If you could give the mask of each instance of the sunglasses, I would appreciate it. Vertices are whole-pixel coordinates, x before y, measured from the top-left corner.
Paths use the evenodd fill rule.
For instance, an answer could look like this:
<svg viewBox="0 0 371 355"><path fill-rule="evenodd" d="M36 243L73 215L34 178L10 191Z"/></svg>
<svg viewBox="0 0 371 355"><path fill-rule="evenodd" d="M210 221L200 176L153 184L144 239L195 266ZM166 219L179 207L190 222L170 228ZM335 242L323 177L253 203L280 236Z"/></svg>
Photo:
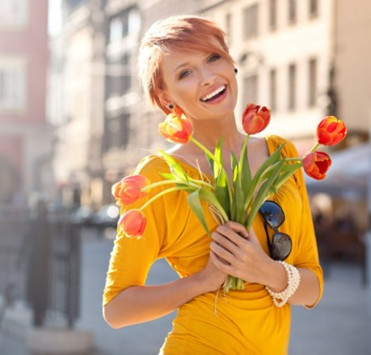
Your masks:
<svg viewBox="0 0 371 355"><path fill-rule="evenodd" d="M288 257L291 251L292 247L292 241L289 235L278 231L278 228L282 225L285 220L285 216L284 212L280 206L276 203L267 199L262 205L259 210L266 223L264 224L270 255L274 260L279 260L283 261ZM271 241L268 234L267 225L272 229L273 229L274 233Z"/></svg>

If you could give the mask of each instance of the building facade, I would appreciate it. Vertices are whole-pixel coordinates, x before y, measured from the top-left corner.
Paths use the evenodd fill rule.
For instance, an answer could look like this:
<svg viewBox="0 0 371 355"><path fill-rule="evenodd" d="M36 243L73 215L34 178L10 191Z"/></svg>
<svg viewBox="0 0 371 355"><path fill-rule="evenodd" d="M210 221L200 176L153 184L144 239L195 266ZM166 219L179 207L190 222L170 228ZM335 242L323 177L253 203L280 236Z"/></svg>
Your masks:
<svg viewBox="0 0 371 355"><path fill-rule="evenodd" d="M46 100L46 80L48 56L47 37L47 1L40 1L31 5L31 0L0 0L0 7L0 203L24 202L31 193L39 193L47 196L52 187L53 178L50 164L52 155L50 130L46 122L45 106Z"/></svg>
<svg viewBox="0 0 371 355"><path fill-rule="evenodd" d="M370 81L361 78L371 78L370 65L371 47L365 44L371 35L371 3L367 0L358 0L356 6L348 1L319 0L201 0L201 14L214 18L228 33L230 49L239 70L238 80L240 89L239 98L239 109L240 115L246 102L254 102L269 106L273 112L273 118L265 133L272 133L282 135L295 141L300 149L304 151L313 138L314 130L318 121L327 115L336 115L345 121L349 130L349 142L367 139L370 123Z"/></svg>
<svg viewBox="0 0 371 355"><path fill-rule="evenodd" d="M271 124L264 133L282 135L294 141L301 153L313 144L316 124L326 115L333 114L345 121L352 137L348 142L366 139L369 128L371 86L365 78L370 77L370 49L366 44L371 34L369 17L371 3L367 0L357 0L358 6L350 9L346 0L195 0L182 2L170 0L65 0L65 25L63 30L65 119L59 130L59 175L62 183L81 203L97 205L112 202L110 188L113 183L130 172L140 158L167 145L157 133L157 125L163 118L163 114L149 105L144 97L137 75L137 57L140 40L147 28L158 19L177 14L199 14L213 18L226 31L231 52L238 69L239 96L236 118L240 117L246 103L253 102L270 107L273 113Z"/></svg>

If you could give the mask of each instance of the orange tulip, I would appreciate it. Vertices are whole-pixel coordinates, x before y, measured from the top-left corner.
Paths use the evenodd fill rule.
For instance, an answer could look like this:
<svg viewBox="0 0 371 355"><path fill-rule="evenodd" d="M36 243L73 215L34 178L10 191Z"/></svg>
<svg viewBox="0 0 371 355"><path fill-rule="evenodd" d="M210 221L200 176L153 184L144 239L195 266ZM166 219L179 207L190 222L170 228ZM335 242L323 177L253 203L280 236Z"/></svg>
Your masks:
<svg viewBox="0 0 371 355"><path fill-rule="evenodd" d="M242 118L242 123L244 131L248 134L254 134L258 133L262 131L266 128L270 121L270 111L266 106L261 107L261 106L249 103L246 107L243 113Z"/></svg>
<svg viewBox="0 0 371 355"><path fill-rule="evenodd" d="M142 188L150 184L150 181L145 177L141 175L133 175L125 177L120 181L112 186L112 193L115 198L118 205L128 205L132 203L145 196L146 192L142 191Z"/></svg>
<svg viewBox="0 0 371 355"><path fill-rule="evenodd" d="M146 219L144 213L140 210L134 209L128 211L121 216L118 222L118 228L117 228L119 236L124 236L130 238L135 238L140 239L142 236L146 226Z"/></svg>
<svg viewBox="0 0 371 355"><path fill-rule="evenodd" d="M318 151L311 152L302 159L303 168L307 175L315 179L320 180L324 179L329 168L331 164L331 159L328 154Z"/></svg>
<svg viewBox="0 0 371 355"><path fill-rule="evenodd" d="M340 120L339 120L334 116L328 116L323 119L319 124L317 128L317 133L318 143L328 146L336 145L344 139L347 133L346 125Z"/></svg>
<svg viewBox="0 0 371 355"><path fill-rule="evenodd" d="M184 144L189 142L192 136L193 130L192 124L190 120L184 115L177 112L173 113L167 115L165 121L159 124L158 129L158 133L171 142Z"/></svg>

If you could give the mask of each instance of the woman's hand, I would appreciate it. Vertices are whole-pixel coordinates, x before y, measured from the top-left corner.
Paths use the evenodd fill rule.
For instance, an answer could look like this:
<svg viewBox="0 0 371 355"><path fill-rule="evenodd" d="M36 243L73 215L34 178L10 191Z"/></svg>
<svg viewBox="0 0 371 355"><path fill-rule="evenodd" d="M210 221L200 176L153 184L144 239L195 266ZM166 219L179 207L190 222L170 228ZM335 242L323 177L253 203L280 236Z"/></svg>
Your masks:
<svg viewBox="0 0 371 355"><path fill-rule="evenodd" d="M199 283L203 286L203 293L216 291L221 287L227 278L228 274L216 267L215 260L216 256L211 250L208 262L203 270L202 270L195 275L198 279Z"/></svg>
<svg viewBox="0 0 371 355"><path fill-rule="evenodd" d="M240 278L248 282L257 283L268 285L272 285L272 276L282 278L282 282L276 285L279 289L282 284L282 290L285 286L285 272L282 267L267 255L262 248L253 229L248 233L243 225L236 222L230 221L223 225L217 227L216 231L212 235L213 242L211 244L211 259L215 265L220 271L235 277Z"/></svg>

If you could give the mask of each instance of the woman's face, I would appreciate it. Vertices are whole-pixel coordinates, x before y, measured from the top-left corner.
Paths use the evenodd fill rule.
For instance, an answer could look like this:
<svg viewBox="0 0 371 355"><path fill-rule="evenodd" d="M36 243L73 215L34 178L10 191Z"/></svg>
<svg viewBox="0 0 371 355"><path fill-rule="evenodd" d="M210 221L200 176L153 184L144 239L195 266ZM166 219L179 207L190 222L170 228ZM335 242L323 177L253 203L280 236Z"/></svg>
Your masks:
<svg viewBox="0 0 371 355"><path fill-rule="evenodd" d="M171 103L180 107L189 118L196 120L215 119L229 117L233 116L237 98L237 86L233 64L225 58L215 53L177 50L172 50L169 54L165 54L162 59L161 67L165 88L161 96L167 104Z"/></svg>

